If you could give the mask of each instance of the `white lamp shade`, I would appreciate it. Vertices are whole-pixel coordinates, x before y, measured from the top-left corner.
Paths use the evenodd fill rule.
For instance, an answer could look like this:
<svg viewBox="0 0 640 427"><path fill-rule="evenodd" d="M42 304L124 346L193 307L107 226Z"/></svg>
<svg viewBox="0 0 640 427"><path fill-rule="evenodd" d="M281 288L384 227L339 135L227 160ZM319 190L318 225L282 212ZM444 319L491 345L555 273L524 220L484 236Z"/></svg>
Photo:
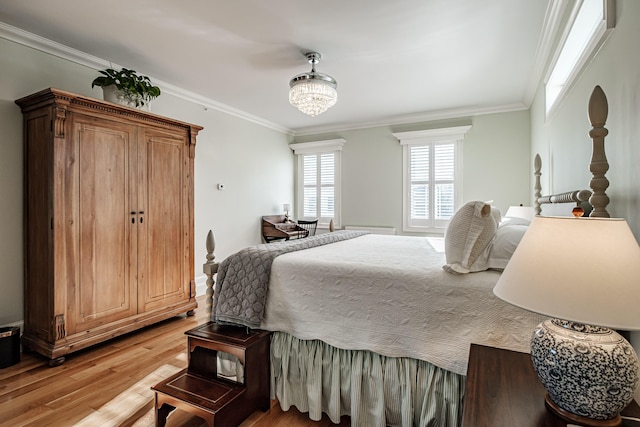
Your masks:
<svg viewBox="0 0 640 427"><path fill-rule="evenodd" d="M523 218L531 221L535 215L534 208L529 206L510 206L506 212L505 217L519 218Z"/></svg>
<svg viewBox="0 0 640 427"><path fill-rule="evenodd" d="M494 294L507 302L533 312L586 324L625 330L640 330L640 249L625 219L550 217L537 216L533 220L494 288Z"/></svg>

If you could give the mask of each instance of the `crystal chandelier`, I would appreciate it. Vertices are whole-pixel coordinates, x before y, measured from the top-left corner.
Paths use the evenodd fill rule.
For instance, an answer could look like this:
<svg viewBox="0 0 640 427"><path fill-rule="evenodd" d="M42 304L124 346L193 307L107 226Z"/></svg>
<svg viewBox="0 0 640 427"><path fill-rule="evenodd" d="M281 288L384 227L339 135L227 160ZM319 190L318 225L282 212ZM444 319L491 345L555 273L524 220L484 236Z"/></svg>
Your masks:
<svg viewBox="0 0 640 427"><path fill-rule="evenodd" d="M337 83L335 79L328 75L322 73L316 72L315 67L321 58L321 54L317 52L308 52L305 55L312 67L311 72L300 74L291 79L290 83L289 100L291 104L307 115L314 117L324 112L336 103L337 99Z"/></svg>

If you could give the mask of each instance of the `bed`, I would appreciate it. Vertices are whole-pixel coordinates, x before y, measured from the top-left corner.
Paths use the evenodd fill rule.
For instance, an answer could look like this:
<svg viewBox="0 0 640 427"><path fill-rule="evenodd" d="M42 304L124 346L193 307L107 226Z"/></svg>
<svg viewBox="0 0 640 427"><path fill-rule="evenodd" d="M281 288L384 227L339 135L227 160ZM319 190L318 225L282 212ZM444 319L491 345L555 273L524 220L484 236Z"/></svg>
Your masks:
<svg viewBox="0 0 640 427"><path fill-rule="evenodd" d="M236 324L273 331L271 346L271 393L285 411L294 406L318 421L324 411L334 423L339 423L341 415L350 415L352 426L458 426L461 418L469 347L472 343L528 352L530 333L543 317L509 305L493 295L492 289L529 221L519 218L502 218L488 203L473 201L465 204L452 218L444 238L378 235L361 232L337 231L291 242L273 243L247 248L227 258L218 266L213 255L214 243L211 231L207 240L207 308L215 322ZM535 161L535 208L537 215L548 203L572 203L584 212L606 216L606 189L604 143L607 99L597 86L589 104L594 144L591 188L549 196L540 196L541 161L538 155ZM212 279L218 270L217 283Z"/></svg>

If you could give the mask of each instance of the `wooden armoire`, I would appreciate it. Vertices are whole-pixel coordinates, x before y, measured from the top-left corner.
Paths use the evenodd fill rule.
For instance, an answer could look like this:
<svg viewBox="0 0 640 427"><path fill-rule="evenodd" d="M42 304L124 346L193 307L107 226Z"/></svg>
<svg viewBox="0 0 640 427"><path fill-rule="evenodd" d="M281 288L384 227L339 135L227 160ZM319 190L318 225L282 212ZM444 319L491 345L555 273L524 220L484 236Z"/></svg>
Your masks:
<svg viewBox="0 0 640 427"><path fill-rule="evenodd" d="M62 363L66 354L180 314L192 315L196 307L194 273L194 213L193 178L196 137L202 127L52 88L17 100L24 117L24 321L23 347L49 357L51 366Z"/></svg>

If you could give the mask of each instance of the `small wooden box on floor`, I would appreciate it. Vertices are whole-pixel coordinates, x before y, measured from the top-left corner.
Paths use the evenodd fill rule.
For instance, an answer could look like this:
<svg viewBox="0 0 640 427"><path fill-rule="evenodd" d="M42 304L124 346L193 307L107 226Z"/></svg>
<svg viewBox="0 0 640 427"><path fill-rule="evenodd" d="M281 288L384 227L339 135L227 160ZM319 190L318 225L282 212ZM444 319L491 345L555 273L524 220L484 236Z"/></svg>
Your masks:
<svg viewBox="0 0 640 427"><path fill-rule="evenodd" d="M472 344L470 351L463 414L462 427L567 427L567 421L560 418L547 409L545 405L545 391L533 367L529 354ZM640 418L640 406L633 400L622 413L623 416ZM640 425L638 422L623 419L622 426L634 427Z"/></svg>
<svg viewBox="0 0 640 427"><path fill-rule="evenodd" d="M209 322L186 332L189 356L188 367L151 388L155 391L156 426L164 426L168 415L173 409L177 408L202 418L212 427L229 427L238 425L257 409L266 411L270 408L269 385L269 363L270 331L248 330L242 327L224 326ZM217 352L227 353L237 357L244 368L244 383L234 381L219 377L217 370Z"/></svg>

